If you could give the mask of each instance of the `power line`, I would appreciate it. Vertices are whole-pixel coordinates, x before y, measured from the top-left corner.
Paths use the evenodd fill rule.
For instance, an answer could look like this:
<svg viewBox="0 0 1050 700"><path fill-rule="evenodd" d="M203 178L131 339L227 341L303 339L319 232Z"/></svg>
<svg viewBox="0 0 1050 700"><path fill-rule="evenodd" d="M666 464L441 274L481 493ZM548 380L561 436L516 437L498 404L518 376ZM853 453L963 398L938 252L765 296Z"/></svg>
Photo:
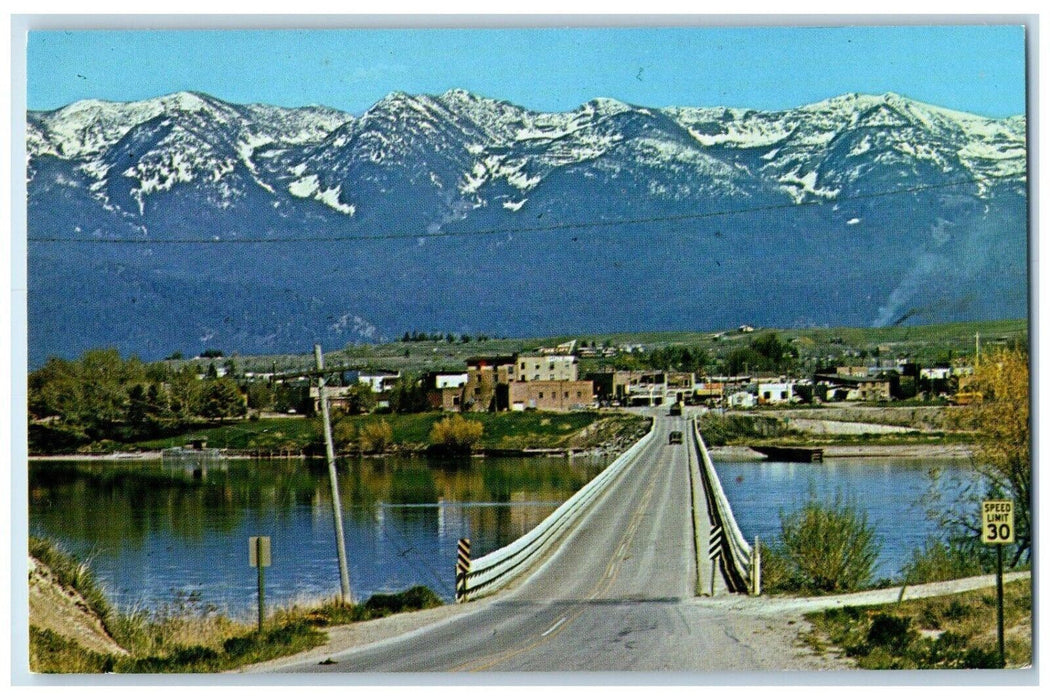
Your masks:
<svg viewBox="0 0 1050 700"><path fill-rule="evenodd" d="M618 227L622 226L683 221L692 221L744 214L793 209L801 207L820 207L848 202L896 196L984 183L988 180L1009 180L1010 176L998 175L980 179L974 178L938 184L917 185L912 187L848 196L825 201L818 200L795 203L785 203L692 213L633 218L571 222L529 226L483 229L468 231L442 231L431 233L407 232L392 232L286 238L179 238L157 239L135 238L88 238L28 237L28 242L43 243L127 244L148 245L193 244L219 245L228 244L278 244L315 243L366 240L424 239L505 235L569 230Z"/></svg>

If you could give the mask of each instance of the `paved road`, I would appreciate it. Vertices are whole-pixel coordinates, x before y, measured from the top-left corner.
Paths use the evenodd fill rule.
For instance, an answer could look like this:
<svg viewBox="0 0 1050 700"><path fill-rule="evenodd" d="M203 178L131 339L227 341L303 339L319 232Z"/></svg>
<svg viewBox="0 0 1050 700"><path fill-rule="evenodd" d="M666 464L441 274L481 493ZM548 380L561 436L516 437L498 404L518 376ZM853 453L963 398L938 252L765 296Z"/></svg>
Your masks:
<svg viewBox="0 0 1050 700"><path fill-rule="evenodd" d="M561 546L522 583L465 614L405 638L331 656L336 663L319 664L314 660L280 669L295 672L398 671L589 671L632 669L696 669L706 667L700 658L712 655L724 635L703 635L697 627L695 597L698 581L694 543L690 472L691 443L669 445L668 432L689 429L684 418L657 417L655 439L639 454L567 536ZM703 499L697 499L700 520L706 529L707 515ZM703 591L709 587L707 566L702 566L700 579ZM724 595L724 587L718 585L715 595Z"/></svg>

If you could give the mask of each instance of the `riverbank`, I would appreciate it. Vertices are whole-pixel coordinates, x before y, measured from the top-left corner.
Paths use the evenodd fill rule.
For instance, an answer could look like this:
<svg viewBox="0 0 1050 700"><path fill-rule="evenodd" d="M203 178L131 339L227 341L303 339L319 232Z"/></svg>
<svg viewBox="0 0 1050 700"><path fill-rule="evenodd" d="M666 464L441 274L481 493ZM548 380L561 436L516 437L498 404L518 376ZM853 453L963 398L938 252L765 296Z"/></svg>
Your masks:
<svg viewBox="0 0 1050 700"><path fill-rule="evenodd" d="M825 459L878 458L925 459L940 459L951 460L970 459L973 454L973 446L965 444L905 444L883 444L874 442L870 444L829 445L810 445L823 448ZM617 453L626 447L618 444L605 448L499 448L477 451L471 455L478 458L493 457L528 457L532 456L573 457L600 456ZM80 461L119 462L156 461L162 459L162 453L157 449L131 453L87 454L82 453L29 455L29 459L35 461ZM712 459L716 461L764 461L764 455L746 446L738 445L708 447ZM227 458L248 460L261 458L258 454L225 451ZM379 457L407 453L398 451L366 457ZM303 458L307 455L300 454L289 457L293 459ZM426 450L420 450L406 454L423 454ZM362 455L347 454L340 457L358 457Z"/></svg>
<svg viewBox="0 0 1050 700"><path fill-rule="evenodd" d="M573 458L615 456L625 448L617 446L612 447L585 449L559 448L523 448L517 449L503 448L473 451L469 456L477 459L509 457L532 457ZM161 451L152 450L133 453L115 453L111 454L83 453L28 455L29 460L44 462L60 462L71 461L127 463L132 462L158 461L164 459ZM303 459L320 456L301 453L282 456L271 456L252 453L222 450L223 457L232 460L283 459ZM378 459L398 455L417 456L426 455L428 451L424 450L401 450L363 455L358 453L342 453L337 458Z"/></svg>
<svg viewBox="0 0 1050 700"><path fill-rule="evenodd" d="M647 418L626 413L575 412L571 413L505 412L471 414L468 419L481 425L481 436L472 449L480 456L592 455L601 456L618 454L644 434L649 423ZM200 427L167 437L127 442L98 442L76 448L50 449L48 445L31 445L31 459L70 459L128 461L160 458L163 449L194 443L220 449L227 457L248 459L323 456L325 452L323 432L319 420L302 417L247 420ZM425 455L434 449L433 427L450 415L440 412L412 414L372 414L339 417L333 427L337 453L343 457L357 457L363 455ZM367 435L382 434L381 444Z"/></svg>

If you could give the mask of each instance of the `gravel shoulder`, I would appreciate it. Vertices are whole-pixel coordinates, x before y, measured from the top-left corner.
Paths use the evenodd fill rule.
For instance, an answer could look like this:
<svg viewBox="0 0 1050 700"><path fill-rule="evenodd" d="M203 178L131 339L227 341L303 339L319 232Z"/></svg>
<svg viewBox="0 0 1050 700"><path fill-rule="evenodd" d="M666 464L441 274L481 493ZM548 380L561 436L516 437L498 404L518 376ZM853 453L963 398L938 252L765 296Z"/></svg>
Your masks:
<svg viewBox="0 0 1050 700"><path fill-rule="evenodd" d="M839 607L887 604L896 602L901 594L901 586L847 594L812 597L763 596L756 598L732 595L690 599L681 603L685 615L694 620L703 619L716 622L725 632L746 646L758 668L798 671L841 671L855 669L852 662L829 651L824 653L815 652L801 641L800 635L811 628L803 616L807 613ZM294 664L309 663L321 664L330 657L347 650L391 643L443 624L459 616L477 611L500 598L495 596L479 601L396 615L376 620L330 628L325 645L298 654L238 669L233 673L268 673ZM933 597L995 586L994 574L970 578L905 587L903 600ZM1007 582L1031 577L1029 572L1013 572L1003 576Z"/></svg>
<svg viewBox="0 0 1050 700"><path fill-rule="evenodd" d="M425 610L401 613L378 619L332 627L325 630L328 638L325 644L290 656L279 658L233 670L229 673L266 673L291 665L306 663L322 663L334 654L357 648L393 642L441 625L459 616L472 613L491 603L496 598L489 598L479 601L457 604L451 604Z"/></svg>

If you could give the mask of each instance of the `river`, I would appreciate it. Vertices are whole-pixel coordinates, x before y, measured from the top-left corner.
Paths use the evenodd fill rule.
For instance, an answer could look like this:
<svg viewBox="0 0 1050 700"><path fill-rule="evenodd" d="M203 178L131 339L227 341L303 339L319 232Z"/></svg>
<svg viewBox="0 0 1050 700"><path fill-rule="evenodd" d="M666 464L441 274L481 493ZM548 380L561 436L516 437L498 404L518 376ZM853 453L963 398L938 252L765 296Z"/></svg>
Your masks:
<svg viewBox="0 0 1050 700"><path fill-rule="evenodd" d="M248 538L259 534L272 537L272 565L266 572L267 597L271 603L314 602L338 594L339 580L327 470L323 462L296 460L234 460L197 478L148 462L30 462L29 487L30 534L53 538L74 554L87 560L118 607L178 612L220 610L243 617L255 606L256 574L248 563ZM468 536L477 555L504 545L530 529L603 468L608 460L549 458L495 458L434 461L423 458L391 457L342 461L339 476L352 590L358 599L423 583L450 601L457 541ZM750 541L757 535L768 542L779 530L779 513L799 508L811 494L830 503L837 497L863 508L883 545L876 577L894 577L909 554L935 530L919 501L930 485L926 466L914 462L852 459L821 464L721 463L716 465L741 528Z"/></svg>

